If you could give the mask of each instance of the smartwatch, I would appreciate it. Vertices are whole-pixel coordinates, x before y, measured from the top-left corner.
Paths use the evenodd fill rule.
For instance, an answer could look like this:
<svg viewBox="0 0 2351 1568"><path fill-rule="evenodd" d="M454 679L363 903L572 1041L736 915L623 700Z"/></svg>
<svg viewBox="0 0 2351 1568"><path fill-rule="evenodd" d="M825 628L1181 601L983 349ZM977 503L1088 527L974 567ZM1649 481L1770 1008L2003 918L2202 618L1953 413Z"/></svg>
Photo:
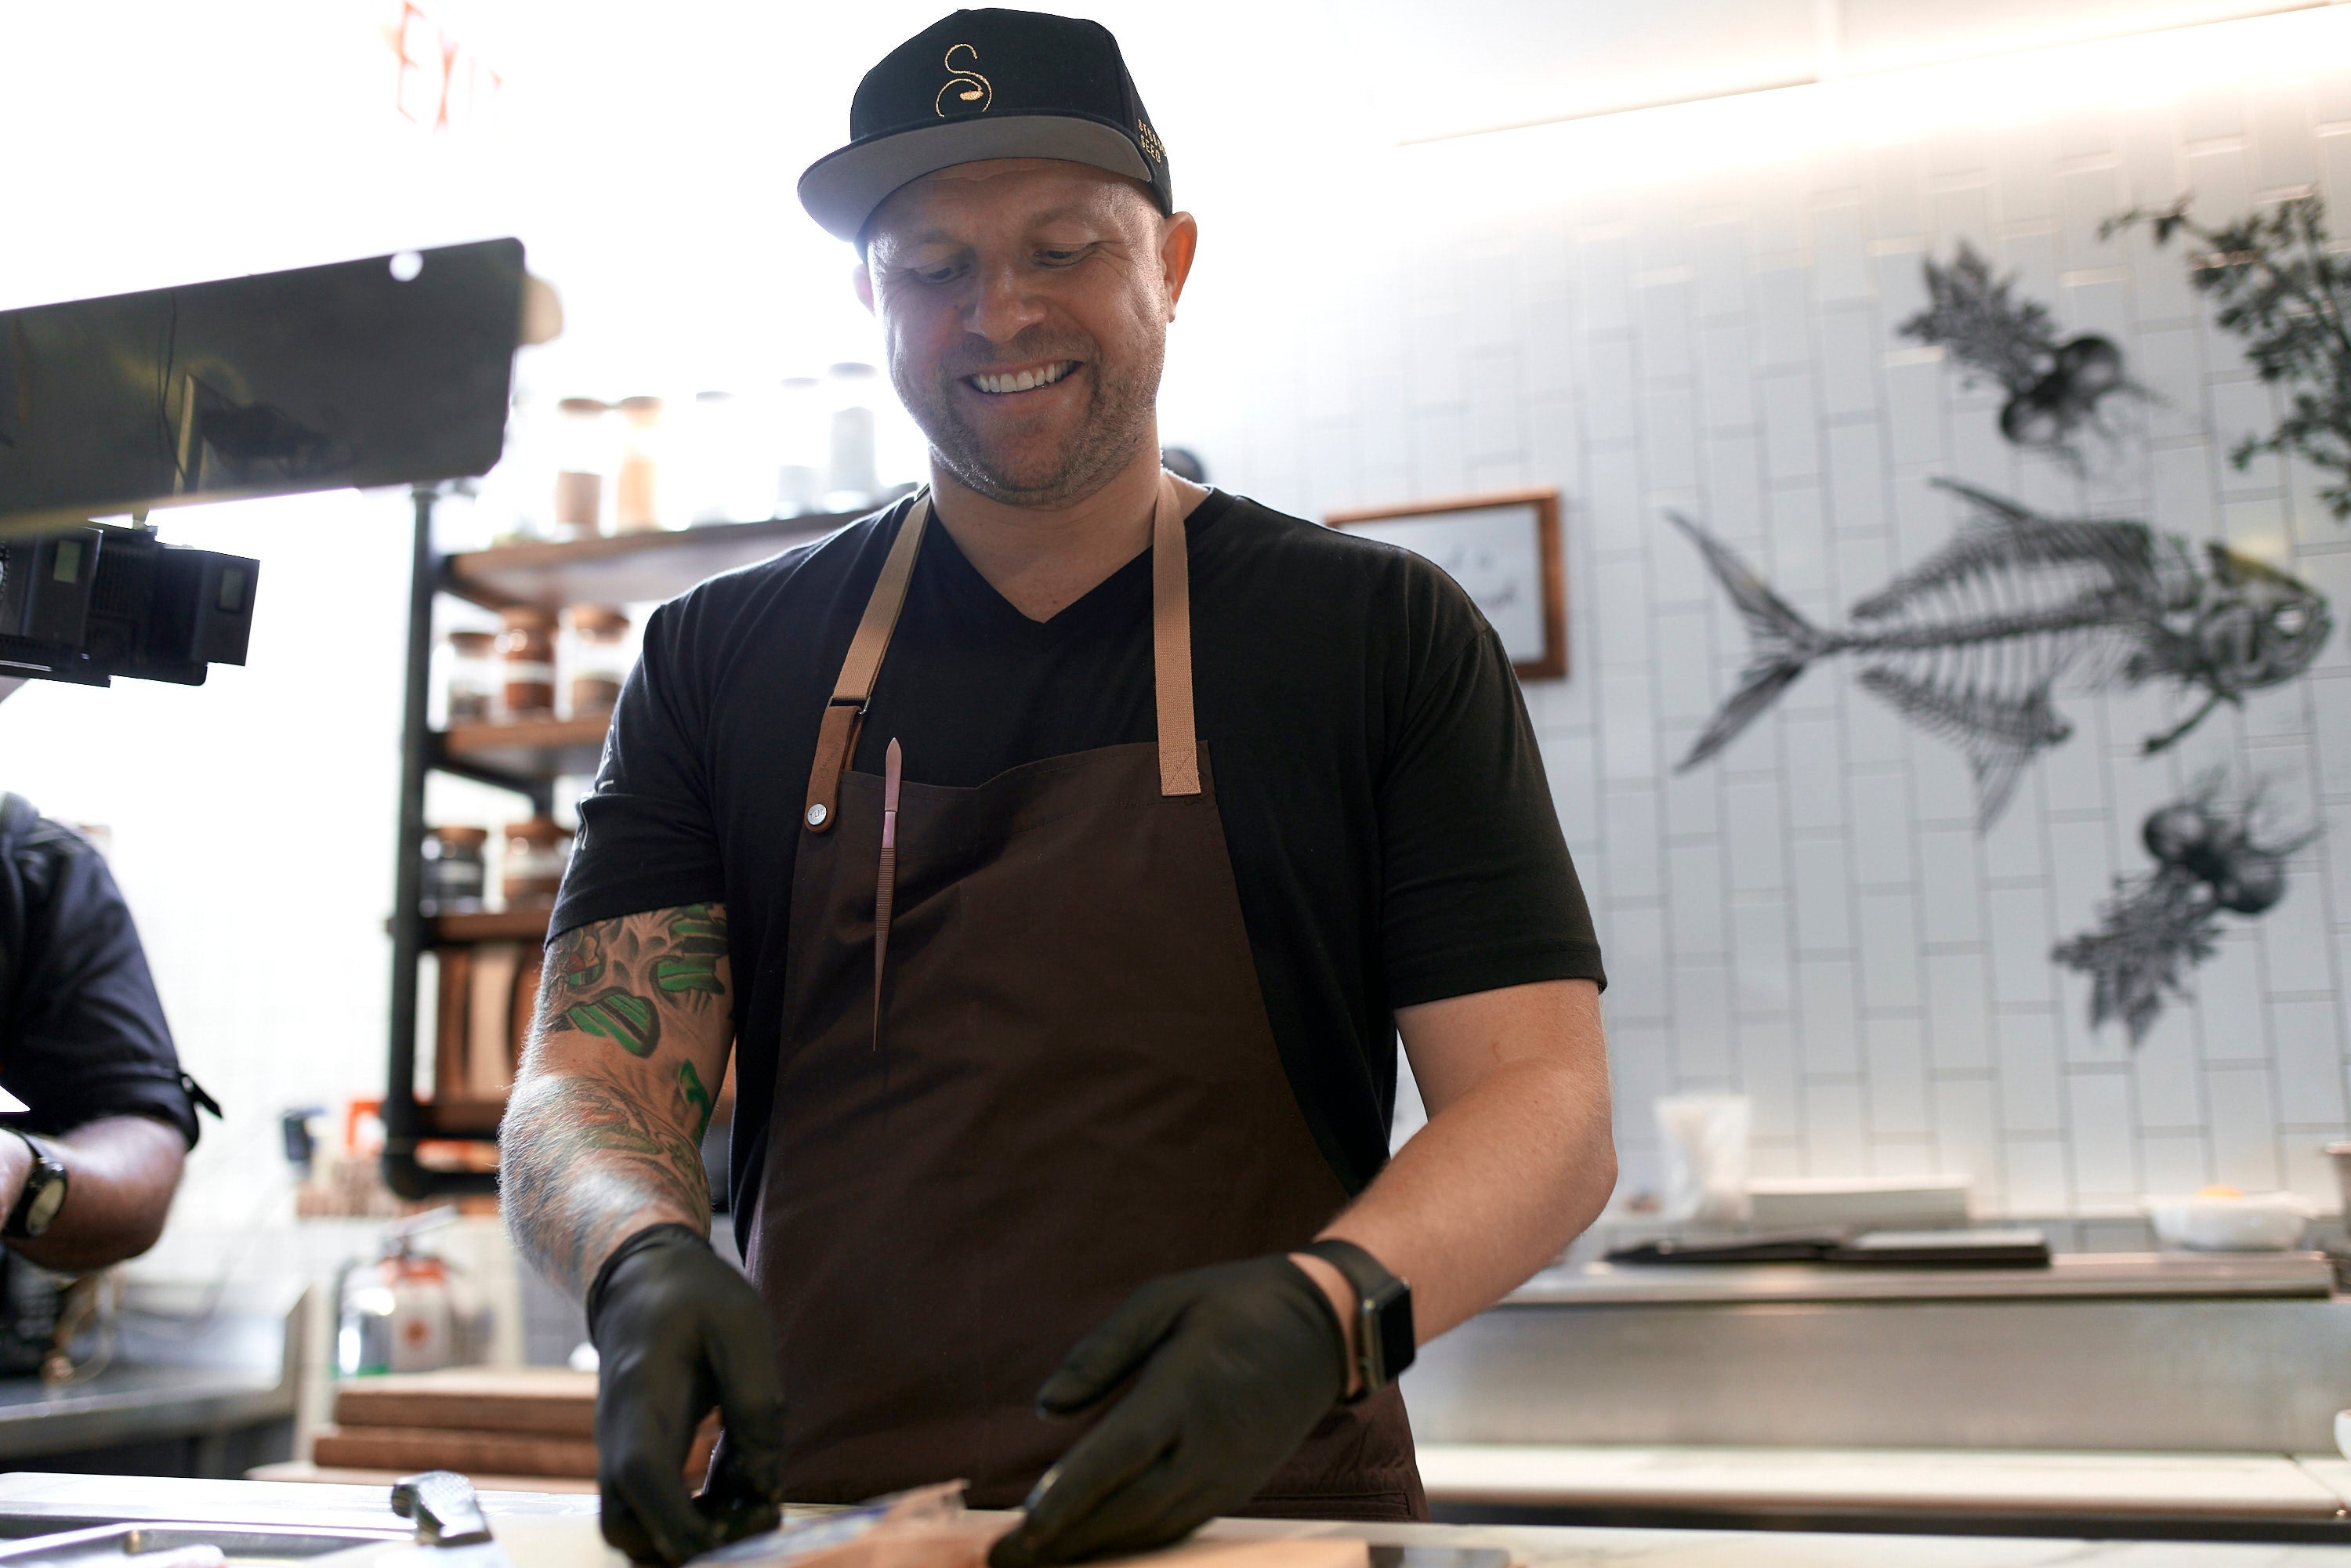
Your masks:
<svg viewBox="0 0 2351 1568"><path fill-rule="evenodd" d="M41 1141L22 1133L15 1134L26 1143L32 1155L32 1166L19 1197L0 1229L0 1239L34 1239L47 1233L68 1197L68 1172Z"/></svg>
<svg viewBox="0 0 2351 1568"><path fill-rule="evenodd" d="M1348 1281L1356 1293L1356 1366L1361 1386L1343 1402L1356 1404L1394 1382L1414 1361L1416 1349L1409 1286L1389 1271L1365 1249L1343 1239L1329 1239L1313 1241L1299 1249L1332 1264Z"/></svg>

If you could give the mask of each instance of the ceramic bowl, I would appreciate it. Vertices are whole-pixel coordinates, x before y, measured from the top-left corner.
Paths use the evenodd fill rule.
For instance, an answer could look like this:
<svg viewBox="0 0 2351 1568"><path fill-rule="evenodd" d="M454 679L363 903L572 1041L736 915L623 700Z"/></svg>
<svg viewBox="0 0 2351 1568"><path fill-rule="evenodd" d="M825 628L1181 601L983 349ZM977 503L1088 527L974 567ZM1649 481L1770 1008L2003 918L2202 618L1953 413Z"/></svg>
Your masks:
<svg viewBox="0 0 2351 1568"><path fill-rule="evenodd" d="M2295 1248L2317 1208L2295 1194L2281 1192L2234 1197L2202 1196L2150 1197L2144 1202L2159 1241L2167 1247L2210 1251L2278 1251Z"/></svg>

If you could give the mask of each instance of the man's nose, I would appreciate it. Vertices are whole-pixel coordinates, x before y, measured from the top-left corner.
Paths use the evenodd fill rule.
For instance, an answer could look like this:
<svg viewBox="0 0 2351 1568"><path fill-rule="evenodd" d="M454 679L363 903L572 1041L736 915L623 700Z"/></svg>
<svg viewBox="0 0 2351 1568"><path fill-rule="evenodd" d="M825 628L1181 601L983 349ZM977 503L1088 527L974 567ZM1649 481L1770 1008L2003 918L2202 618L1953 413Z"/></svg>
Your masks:
<svg viewBox="0 0 2351 1568"><path fill-rule="evenodd" d="M965 313L965 329L993 343L1007 343L1043 319L1044 312L1024 268L1009 263L984 265L977 273L977 287Z"/></svg>

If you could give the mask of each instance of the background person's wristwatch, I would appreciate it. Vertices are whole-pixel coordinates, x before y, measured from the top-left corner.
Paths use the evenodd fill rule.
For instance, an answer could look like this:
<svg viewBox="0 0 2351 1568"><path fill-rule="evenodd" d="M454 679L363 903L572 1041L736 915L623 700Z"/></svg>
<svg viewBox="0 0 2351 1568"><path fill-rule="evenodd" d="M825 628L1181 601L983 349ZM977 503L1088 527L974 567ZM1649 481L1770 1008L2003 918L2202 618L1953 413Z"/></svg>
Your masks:
<svg viewBox="0 0 2351 1568"><path fill-rule="evenodd" d="M1415 1360L1416 1343L1408 1284L1393 1274L1365 1249L1343 1239L1327 1239L1311 1242L1299 1250L1332 1264L1348 1281L1356 1293L1356 1364L1360 1386L1343 1402L1359 1403L1396 1379Z"/></svg>
<svg viewBox="0 0 2351 1568"><path fill-rule="evenodd" d="M22 1191L0 1229L0 1239L35 1239L47 1234L66 1199L68 1186L68 1172L42 1142L24 1133L14 1134L26 1144L32 1156L32 1165Z"/></svg>

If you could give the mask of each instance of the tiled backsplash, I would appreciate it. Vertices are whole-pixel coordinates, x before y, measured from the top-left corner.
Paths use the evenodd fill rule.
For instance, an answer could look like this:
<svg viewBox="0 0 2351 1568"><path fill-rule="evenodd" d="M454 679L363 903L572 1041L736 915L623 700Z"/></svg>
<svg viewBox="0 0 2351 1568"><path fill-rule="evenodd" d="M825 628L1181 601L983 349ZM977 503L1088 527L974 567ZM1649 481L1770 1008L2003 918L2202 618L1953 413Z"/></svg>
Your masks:
<svg viewBox="0 0 2351 1568"><path fill-rule="evenodd" d="M1526 690L1564 826L1593 903L1613 980L1607 1001L1627 1189L1657 1183L1651 1099L1672 1090L1740 1089L1755 1098L1759 1172L1827 1176L1969 1172L1985 1213L2094 1215L2216 1180L2337 1200L2318 1146L2346 1130L2345 974L2351 967L2351 660L2339 628L2311 674L2220 710L2165 756L2142 758L2139 743L2189 711L2176 692L2055 688L2076 734L2027 768L2012 808L1980 835L1967 762L1824 661L1717 759L1673 770L1747 661L1748 635L1668 509L1704 522L1810 619L1828 622L1949 540L1966 509L1930 480L1954 476L2050 515L2136 518L2197 542L2223 538L2299 575L2351 619L2351 528L2325 514L2313 471L2266 459L2240 473L2225 455L2239 435L2272 421L2271 396L2188 285L2181 249L2098 236L2102 217L2194 192L2199 218L2223 222L2295 187L2317 185L2351 240L2351 71L2306 75L2287 63L2279 76L2105 111L2052 106L2001 125L1813 151L1791 164L1641 182L1579 181L1573 158L1522 157L1535 195L1423 225L1407 185L1390 206L1340 208L1314 233L1249 233L1249 246L1290 255L1296 287L1266 298L1196 286L1170 373L1168 435L1203 451L1217 481L1300 515L1526 485L1557 485L1567 501L1572 674ZM2136 1050L2119 1025L2090 1028L2087 981L2051 962L2052 945L2091 925L2116 877L2149 870L2140 821L2216 769L2235 794L2263 779L2273 837L2324 827L2291 861L2285 899L2260 920L2224 917L2219 948ZM2001 397L1896 329L1927 302L1921 265L1967 241L2051 308L2061 334L2104 333L2152 397L2108 400L2111 435L2085 442L2085 472L2008 444L1996 426ZM1433 193L1510 141L1497 135L1398 154ZM1204 196L1203 280L1235 246Z"/></svg>

